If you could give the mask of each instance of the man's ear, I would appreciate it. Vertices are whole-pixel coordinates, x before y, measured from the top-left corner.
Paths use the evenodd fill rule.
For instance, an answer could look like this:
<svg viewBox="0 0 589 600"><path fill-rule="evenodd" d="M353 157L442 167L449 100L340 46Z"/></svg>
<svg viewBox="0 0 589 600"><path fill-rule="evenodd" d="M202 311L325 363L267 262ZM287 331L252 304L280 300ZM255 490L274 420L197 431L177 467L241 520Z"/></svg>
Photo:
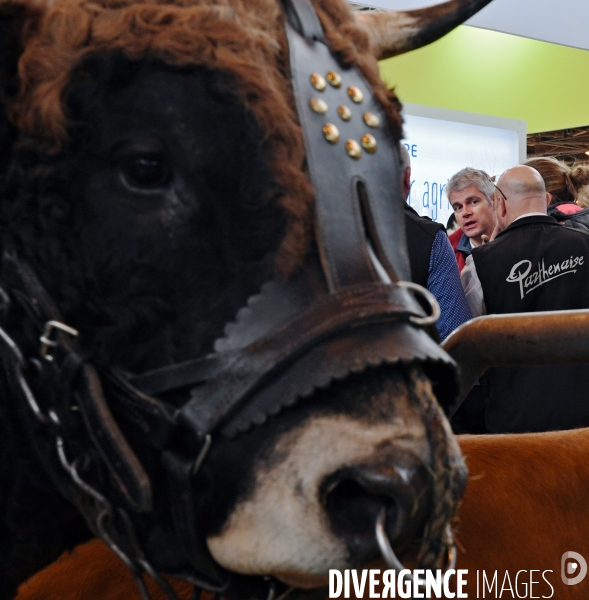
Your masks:
<svg viewBox="0 0 589 600"><path fill-rule="evenodd" d="M411 166L407 166L403 174L402 180L404 200L408 200L411 188Z"/></svg>
<svg viewBox="0 0 589 600"><path fill-rule="evenodd" d="M547 207L549 206L552 201L552 194L546 192L546 203Z"/></svg>
<svg viewBox="0 0 589 600"><path fill-rule="evenodd" d="M501 214L502 218L506 217L508 211L505 197L502 197L501 200Z"/></svg>
<svg viewBox="0 0 589 600"><path fill-rule="evenodd" d="M18 61L23 51L23 37L27 32L34 28L41 16L41 10L26 2L8 1L0 1L0 176L4 173L10 157L17 132L8 119L8 105L17 95L19 91L18 68Z"/></svg>
<svg viewBox="0 0 589 600"><path fill-rule="evenodd" d="M506 215L507 211L505 199L501 194L495 194L494 199L494 207L496 212L498 216L502 218Z"/></svg>

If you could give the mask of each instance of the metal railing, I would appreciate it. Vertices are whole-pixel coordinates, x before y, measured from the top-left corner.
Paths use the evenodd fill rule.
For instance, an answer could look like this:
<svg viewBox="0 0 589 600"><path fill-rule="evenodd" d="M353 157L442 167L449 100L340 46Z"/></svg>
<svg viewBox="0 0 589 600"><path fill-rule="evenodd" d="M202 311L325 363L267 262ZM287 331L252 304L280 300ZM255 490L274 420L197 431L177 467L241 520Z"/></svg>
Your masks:
<svg viewBox="0 0 589 600"><path fill-rule="evenodd" d="M460 401L462 401L482 374L490 367L548 365L564 365L589 364L589 309L580 310L494 315L475 318L459 327L443 342L442 346L460 366Z"/></svg>

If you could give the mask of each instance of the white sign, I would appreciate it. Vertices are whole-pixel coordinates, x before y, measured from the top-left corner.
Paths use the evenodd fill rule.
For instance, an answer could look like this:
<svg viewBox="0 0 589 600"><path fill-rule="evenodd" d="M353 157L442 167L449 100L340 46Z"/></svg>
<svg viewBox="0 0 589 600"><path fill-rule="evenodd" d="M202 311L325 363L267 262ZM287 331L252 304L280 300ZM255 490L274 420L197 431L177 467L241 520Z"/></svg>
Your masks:
<svg viewBox="0 0 589 600"><path fill-rule="evenodd" d="M405 138L403 142L411 157L412 179L409 203L421 215L426 216L445 225L452 211L445 192L446 184L452 175L466 166L484 170L491 176L501 174L504 170L525 161L525 148L526 134L524 122L405 104L404 114L405 122Z"/></svg>

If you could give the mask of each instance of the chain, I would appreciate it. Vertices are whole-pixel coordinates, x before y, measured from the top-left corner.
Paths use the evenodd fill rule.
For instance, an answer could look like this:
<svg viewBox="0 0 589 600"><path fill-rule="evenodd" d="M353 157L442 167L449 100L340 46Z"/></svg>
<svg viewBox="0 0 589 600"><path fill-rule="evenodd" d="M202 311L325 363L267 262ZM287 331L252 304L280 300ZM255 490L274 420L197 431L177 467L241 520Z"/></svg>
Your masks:
<svg viewBox="0 0 589 600"><path fill-rule="evenodd" d="M89 519L91 528L130 570L137 586L142 600L152 600L143 577L145 573L149 576L169 600L179 599L170 585L149 563L139 545L131 519L125 511L120 508L115 508L109 500L80 476L78 468L84 456L78 457L72 461L68 459L62 432L62 423L54 410L43 410L39 404L26 379L27 364L18 346L4 329L0 326L0 344L9 352L1 352L1 358L8 375L12 378L37 422L53 434L57 454L60 464L78 490L90 499L94 506L95 520ZM50 336L55 330L73 336L77 335L77 330L57 321L46 322L40 341L41 345L40 352L42 358L48 362L54 362L50 351L58 344ZM0 286L0 314L5 314L11 300ZM131 547L131 553L122 549L120 540L124 540L125 546ZM37 362L38 368L42 369L41 363ZM82 510L87 518L88 514Z"/></svg>
<svg viewBox="0 0 589 600"><path fill-rule="evenodd" d="M130 570L137 586L142 600L152 600L142 575L147 574L165 595L168 600L178 600L177 596L166 580L159 575L146 558L137 539L135 530L128 514L122 508L115 508L109 500L80 476L78 469L82 457L78 457L72 463L68 460L63 439L59 434L56 438L56 447L58 456L63 469L67 472L75 486L94 501L96 515L93 528L98 536L119 558ZM123 550L118 539L122 539L131 549L133 553Z"/></svg>

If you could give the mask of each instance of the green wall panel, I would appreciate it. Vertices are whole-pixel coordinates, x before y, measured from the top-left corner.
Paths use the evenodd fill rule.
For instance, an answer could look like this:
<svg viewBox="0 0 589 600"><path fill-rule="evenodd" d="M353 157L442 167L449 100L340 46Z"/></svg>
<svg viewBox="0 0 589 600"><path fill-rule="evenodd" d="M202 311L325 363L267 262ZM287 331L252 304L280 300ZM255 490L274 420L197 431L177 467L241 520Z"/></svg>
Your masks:
<svg viewBox="0 0 589 600"><path fill-rule="evenodd" d="M394 87L402 101L425 105L522 120L527 122L529 133L589 125L589 51L581 50L476 28L462 26L439 41L426 47L380 63L382 77L389 86Z"/></svg>

